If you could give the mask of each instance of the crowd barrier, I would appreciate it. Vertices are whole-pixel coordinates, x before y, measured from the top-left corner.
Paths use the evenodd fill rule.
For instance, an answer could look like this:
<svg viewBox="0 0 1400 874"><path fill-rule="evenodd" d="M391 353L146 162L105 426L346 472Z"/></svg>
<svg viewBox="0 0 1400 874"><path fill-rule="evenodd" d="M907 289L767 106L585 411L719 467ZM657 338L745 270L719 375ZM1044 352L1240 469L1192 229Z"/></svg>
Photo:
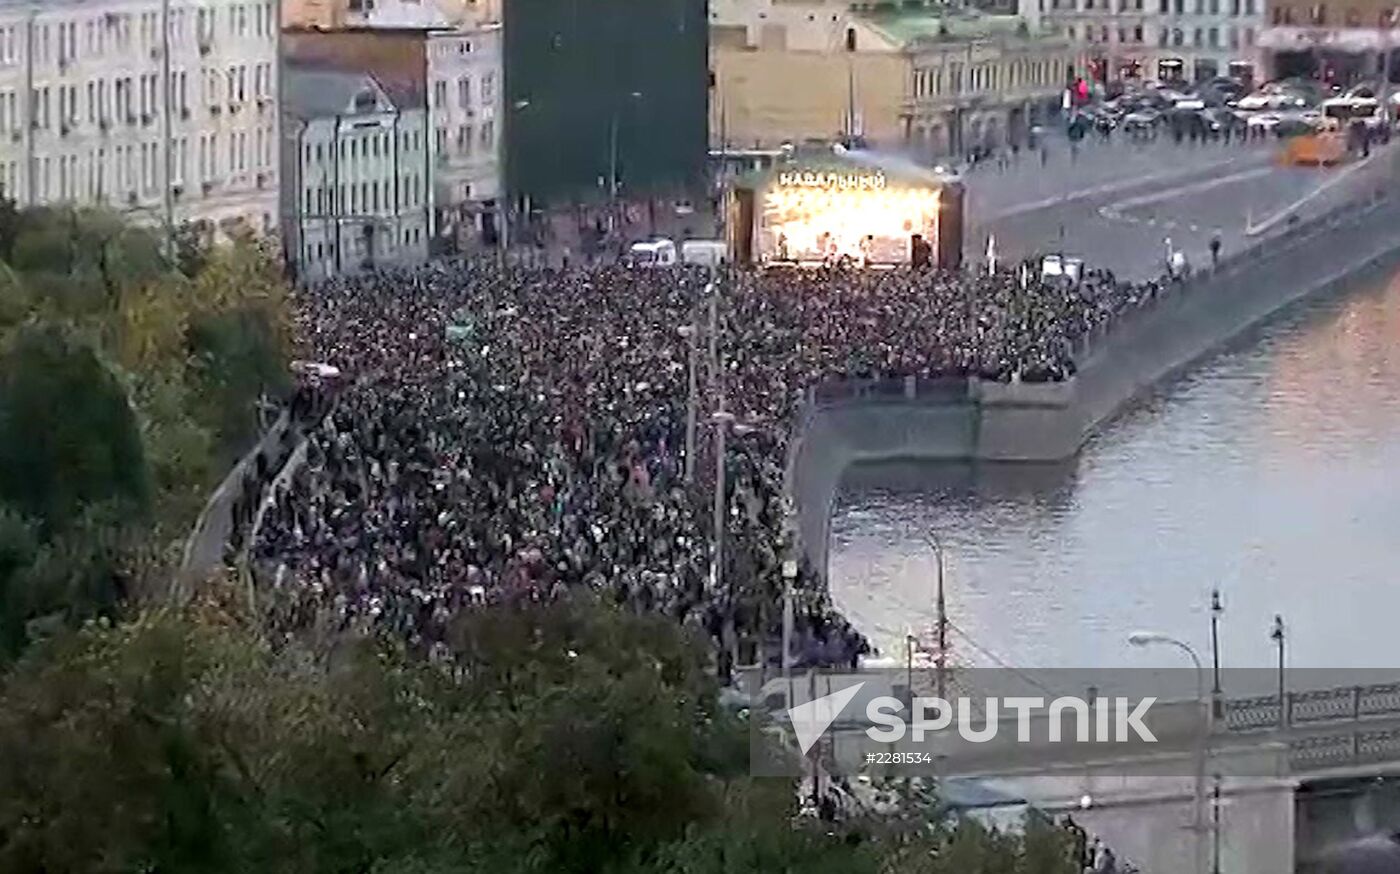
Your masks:
<svg viewBox="0 0 1400 874"><path fill-rule="evenodd" d="M209 576L237 556L249 542L266 493L303 441L309 428L327 412L332 395L322 390L302 387L250 451L237 462L210 496L185 543L180 568L173 581L172 597L184 601L192 592L192 584Z"/></svg>

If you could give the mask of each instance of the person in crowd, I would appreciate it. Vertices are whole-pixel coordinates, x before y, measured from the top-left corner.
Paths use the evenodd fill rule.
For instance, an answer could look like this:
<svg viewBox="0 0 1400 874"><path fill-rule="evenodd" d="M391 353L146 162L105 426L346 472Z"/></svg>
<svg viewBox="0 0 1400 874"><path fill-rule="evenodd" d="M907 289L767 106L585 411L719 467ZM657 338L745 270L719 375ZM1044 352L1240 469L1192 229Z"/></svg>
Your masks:
<svg viewBox="0 0 1400 874"><path fill-rule="evenodd" d="M296 328L302 356L340 369L335 405L310 431L305 463L271 501L253 544L254 563L269 590L274 626L290 634L308 628L392 633L430 656L441 651L455 616L496 603L555 599L585 589L639 612L665 615L713 641L717 668L728 674L744 651L779 660L788 507L784 490L787 442L806 389L827 382L869 378L1055 381L1072 376L1076 344L1155 292L1089 269L1078 283L1031 280L1019 264L991 274L906 269L734 272L718 280L716 356L690 354L691 327L708 325L710 275L697 268L656 269L571 264L543 271L462 261L332 279L298 294ZM803 563L794 587L792 654L801 665L853 665L872 648L835 610L813 571ZM695 458L686 459L688 408L705 424L718 409L734 417L724 463L723 567L714 569L715 426L701 425Z"/></svg>

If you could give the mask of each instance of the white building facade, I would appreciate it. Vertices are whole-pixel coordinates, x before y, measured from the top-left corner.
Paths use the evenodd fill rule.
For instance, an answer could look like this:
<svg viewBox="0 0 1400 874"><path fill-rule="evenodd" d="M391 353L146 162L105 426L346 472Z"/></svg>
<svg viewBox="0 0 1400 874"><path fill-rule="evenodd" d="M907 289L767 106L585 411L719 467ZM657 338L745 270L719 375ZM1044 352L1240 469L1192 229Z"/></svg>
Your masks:
<svg viewBox="0 0 1400 874"><path fill-rule="evenodd" d="M61 204L108 206L153 224L198 224L213 236L240 228L270 234L278 214L278 83L279 9L275 0L0 0L0 189L22 206Z"/></svg>
<svg viewBox="0 0 1400 874"><path fill-rule="evenodd" d="M425 109L420 105L396 105L389 93L367 74L289 67L286 72L285 131L282 159L285 183L282 201L284 247L299 279L308 282L385 266L419 263L427 259L432 228L430 137Z"/></svg>
<svg viewBox="0 0 1400 874"><path fill-rule="evenodd" d="M1033 0L1044 5L1043 17L1059 29L1074 45L1083 60L1081 74L1100 78L1177 80L1189 83L1226 75L1256 74L1260 55L1257 39L1264 22L1265 0Z"/></svg>
<svg viewBox="0 0 1400 874"><path fill-rule="evenodd" d="M502 95L502 32L498 22L427 34L428 78L431 90L429 99L434 135L434 182L439 236L454 238L460 247L470 248L497 226L495 216L502 197L501 169Z"/></svg>

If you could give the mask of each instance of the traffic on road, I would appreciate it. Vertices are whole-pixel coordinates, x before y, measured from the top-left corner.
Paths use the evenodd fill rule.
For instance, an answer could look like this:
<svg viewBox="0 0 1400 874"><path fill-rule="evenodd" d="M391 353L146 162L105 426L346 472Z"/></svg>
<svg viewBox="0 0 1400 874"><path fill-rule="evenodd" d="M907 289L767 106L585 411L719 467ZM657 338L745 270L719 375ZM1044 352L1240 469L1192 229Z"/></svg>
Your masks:
<svg viewBox="0 0 1400 874"><path fill-rule="evenodd" d="M1278 79L1250 92L1242 80L1220 76L1192 86L1155 82L1105 87L1096 94L1089 88L1068 95L1071 106L1065 129L1073 142L1095 135L1107 139L1118 133L1133 139L1150 140L1165 136L1177 141L1252 140L1324 134L1343 136L1348 151L1365 151L1372 143L1388 141L1394 128L1396 101L1382 99L1375 84L1363 83L1344 90L1308 78Z"/></svg>

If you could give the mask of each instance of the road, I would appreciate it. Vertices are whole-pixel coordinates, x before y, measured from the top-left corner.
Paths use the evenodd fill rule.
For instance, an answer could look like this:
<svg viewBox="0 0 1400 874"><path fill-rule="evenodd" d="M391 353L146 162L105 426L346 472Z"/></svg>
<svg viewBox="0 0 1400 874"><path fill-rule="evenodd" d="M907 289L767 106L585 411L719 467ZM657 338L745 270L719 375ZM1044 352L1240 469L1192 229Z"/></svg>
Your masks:
<svg viewBox="0 0 1400 874"><path fill-rule="evenodd" d="M995 237L998 259L1014 259L1039 253L1063 251L1129 279L1150 278L1161 274L1168 239L1198 268L1210 264L1210 239L1219 234L1223 255L1243 250L1269 234L1285 227L1290 214L1304 219L1355 195L1385 153L1378 151L1369 161L1334 169L1278 166L1276 143L1190 145L1160 141L1147 144L1094 142L1080 147L1075 157L1063 141L1052 147L1044 167L1038 157L1024 157L1007 169L985 166L967 174L969 229L966 238L966 255L975 261L983 259L989 234Z"/></svg>

